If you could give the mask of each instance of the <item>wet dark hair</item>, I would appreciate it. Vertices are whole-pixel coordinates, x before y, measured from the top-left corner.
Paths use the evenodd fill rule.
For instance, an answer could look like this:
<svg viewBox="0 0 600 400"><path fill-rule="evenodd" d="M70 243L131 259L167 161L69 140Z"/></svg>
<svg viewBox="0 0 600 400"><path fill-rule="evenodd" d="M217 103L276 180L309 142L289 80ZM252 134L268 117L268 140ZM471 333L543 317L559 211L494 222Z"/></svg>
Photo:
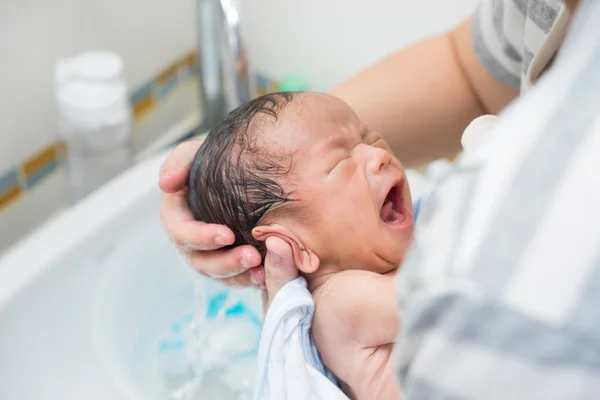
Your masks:
<svg viewBox="0 0 600 400"><path fill-rule="evenodd" d="M211 131L195 156L190 171L188 181L189 190L188 199L191 212L195 219L208 223L221 224L230 228L235 235L235 242L230 247L249 244L257 248L264 258L266 249L263 244L253 238L252 231L267 214L272 215L276 212L283 212L291 204L290 193L286 193L277 180L286 175L292 168L291 154L283 155L268 151L264 147L262 138L263 130L267 123L274 123L285 106L292 101L295 94L291 92L278 92L261 96L239 107L231 112Z"/></svg>

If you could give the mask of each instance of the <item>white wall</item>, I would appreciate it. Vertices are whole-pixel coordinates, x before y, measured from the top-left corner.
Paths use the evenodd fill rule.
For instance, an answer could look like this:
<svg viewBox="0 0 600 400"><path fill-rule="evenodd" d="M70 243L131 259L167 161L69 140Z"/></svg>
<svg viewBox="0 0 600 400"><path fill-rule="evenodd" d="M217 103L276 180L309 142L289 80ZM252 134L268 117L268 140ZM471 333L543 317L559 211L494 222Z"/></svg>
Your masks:
<svg viewBox="0 0 600 400"><path fill-rule="evenodd" d="M0 120L0 132L2 143L0 147L0 168L17 163L55 138L56 134L52 104L53 69L55 60L88 49L109 49L121 54L125 59L127 83L133 88L139 85L156 73L171 60L179 57L193 47L195 27L193 0L146 1L146 0L3 0L0 4L0 53L2 57L0 81L0 109L2 113Z"/></svg>
<svg viewBox="0 0 600 400"><path fill-rule="evenodd" d="M251 66L279 80L288 73L300 73L314 90L326 90L394 51L431 35L440 33L454 26L472 13L479 0L286 0L251 0L243 2L244 31Z"/></svg>

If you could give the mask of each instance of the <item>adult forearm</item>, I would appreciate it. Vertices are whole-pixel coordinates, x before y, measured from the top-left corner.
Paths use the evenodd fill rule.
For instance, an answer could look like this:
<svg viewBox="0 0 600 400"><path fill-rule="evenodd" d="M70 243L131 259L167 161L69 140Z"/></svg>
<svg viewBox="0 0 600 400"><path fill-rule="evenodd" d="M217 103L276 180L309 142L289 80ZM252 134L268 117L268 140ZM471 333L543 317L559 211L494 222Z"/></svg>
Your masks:
<svg viewBox="0 0 600 400"><path fill-rule="evenodd" d="M465 127L475 118L485 113L496 113L516 96L517 92L496 80L484 71L476 58L470 39L470 23L467 21L451 32L426 40L394 54L332 90L331 93L345 100L370 127L382 133L398 157L409 168L460 151L460 137Z"/></svg>

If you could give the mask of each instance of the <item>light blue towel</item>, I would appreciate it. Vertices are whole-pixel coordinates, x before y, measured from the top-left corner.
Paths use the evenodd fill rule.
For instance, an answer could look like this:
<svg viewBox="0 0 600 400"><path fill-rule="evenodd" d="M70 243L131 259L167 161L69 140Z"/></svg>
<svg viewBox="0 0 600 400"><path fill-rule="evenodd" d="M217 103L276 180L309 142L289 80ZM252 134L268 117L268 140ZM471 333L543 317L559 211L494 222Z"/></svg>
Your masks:
<svg viewBox="0 0 600 400"><path fill-rule="evenodd" d="M423 202L423 198L420 198L413 202L413 218L416 224L421 207L421 206Z"/></svg>

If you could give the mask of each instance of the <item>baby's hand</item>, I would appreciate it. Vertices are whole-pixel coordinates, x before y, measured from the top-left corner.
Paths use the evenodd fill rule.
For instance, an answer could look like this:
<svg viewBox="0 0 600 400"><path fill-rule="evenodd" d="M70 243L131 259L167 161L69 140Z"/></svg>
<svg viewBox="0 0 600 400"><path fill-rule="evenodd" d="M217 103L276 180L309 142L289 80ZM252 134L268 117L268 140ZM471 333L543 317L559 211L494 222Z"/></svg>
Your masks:
<svg viewBox="0 0 600 400"><path fill-rule="evenodd" d="M274 298L282 287L299 276L299 272L295 265L294 259L291 246L279 237L271 236L266 241L267 253L264 264L265 266L265 277L266 289L263 293L264 311L265 313Z"/></svg>

